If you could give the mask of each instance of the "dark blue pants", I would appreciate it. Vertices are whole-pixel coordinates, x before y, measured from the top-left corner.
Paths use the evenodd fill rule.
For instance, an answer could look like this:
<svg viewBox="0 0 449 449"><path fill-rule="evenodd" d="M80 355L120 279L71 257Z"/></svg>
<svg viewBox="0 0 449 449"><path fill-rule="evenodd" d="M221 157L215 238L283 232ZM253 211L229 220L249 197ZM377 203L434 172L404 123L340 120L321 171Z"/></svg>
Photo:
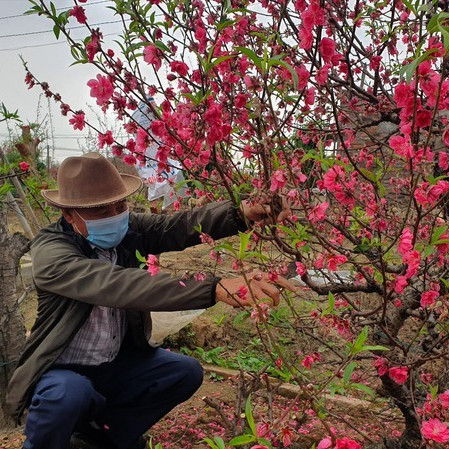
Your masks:
<svg viewBox="0 0 449 449"><path fill-rule="evenodd" d="M25 432L27 439L22 449L65 449L69 447L70 438L73 432L81 430L93 420L119 449L128 449L136 440L175 406L189 398L201 385L203 377L202 368L195 359L159 348L146 351L124 344L117 358L113 362L93 367L70 366L70 370L65 367L55 367L44 374L36 386L26 421Z"/></svg>

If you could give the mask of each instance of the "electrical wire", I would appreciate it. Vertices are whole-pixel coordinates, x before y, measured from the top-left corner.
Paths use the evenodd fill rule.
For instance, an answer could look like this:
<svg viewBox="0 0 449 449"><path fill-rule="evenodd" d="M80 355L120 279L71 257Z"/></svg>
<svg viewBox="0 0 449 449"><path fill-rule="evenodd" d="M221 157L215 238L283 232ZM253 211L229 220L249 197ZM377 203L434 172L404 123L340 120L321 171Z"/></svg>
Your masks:
<svg viewBox="0 0 449 449"><path fill-rule="evenodd" d="M3 20L15 18L29 17L33 15L31 14L27 14L23 13L21 14L13 15L0 17L0 20ZM87 3L83 6L91 6L103 3L106 3L110 1L111 0L103 0L99 1L90 3ZM69 10L72 8L70 7L59 7L61 8L56 8L57 12L59 10Z"/></svg>
<svg viewBox="0 0 449 449"><path fill-rule="evenodd" d="M49 33L53 33L53 29L49 29L51 30L45 30L35 31L24 33L9 34L5 35L0 35L0 39L14 37L28 36L33 35ZM120 19L115 21L99 22L98 23L90 24L91 27L102 25L114 24L123 22ZM70 27L66 28L67 31L85 28L84 24L78 26Z"/></svg>
<svg viewBox="0 0 449 449"><path fill-rule="evenodd" d="M67 44L66 40L62 40L60 41L43 44L39 44L23 46L12 48L8 48L0 49L0 52L16 51L29 48L37 48L50 46L63 44ZM103 35L103 37L114 36L112 35L117 35L120 33L108 33Z"/></svg>

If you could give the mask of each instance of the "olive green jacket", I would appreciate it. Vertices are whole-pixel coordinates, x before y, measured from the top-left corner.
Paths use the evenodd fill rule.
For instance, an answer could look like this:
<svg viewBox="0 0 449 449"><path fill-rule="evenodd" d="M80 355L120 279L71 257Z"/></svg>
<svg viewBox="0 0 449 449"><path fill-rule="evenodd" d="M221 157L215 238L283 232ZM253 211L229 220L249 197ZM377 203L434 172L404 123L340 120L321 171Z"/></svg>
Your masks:
<svg viewBox="0 0 449 449"><path fill-rule="evenodd" d="M215 304L215 287L219 279L210 274L204 281L196 281L192 278L180 279L161 273L153 276L139 267L140 262L136 259L136 249L143 255L182 250L190 246L200 243L199 234L194 228L200 224L202 231L217 239L235 234L246 227L229 201L209 204L199 209L177 213L172 216L139 214L130 214L130 229L117 249L117 264L113 265L98 259L95 252L83 237L73 232L73 228L62 218L41 231L32 242L33 279L38 293L38 307L37 318L18 364L10 381L6 401L7 410L18 423L24 410L29 404L36 383L60 355L88 317L94 304L127 310L129 327L136 345L147 348L151 329L150 311L169 311L206 308Z"/></svg>

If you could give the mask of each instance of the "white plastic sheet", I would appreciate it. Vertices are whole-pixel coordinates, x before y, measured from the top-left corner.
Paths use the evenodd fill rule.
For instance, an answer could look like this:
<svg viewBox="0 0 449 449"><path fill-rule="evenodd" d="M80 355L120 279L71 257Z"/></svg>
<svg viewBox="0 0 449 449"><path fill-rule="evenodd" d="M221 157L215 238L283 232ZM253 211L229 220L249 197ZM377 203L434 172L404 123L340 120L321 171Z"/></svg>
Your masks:
<svg viewBox="0 0 449 449"><path fill-rule="evenodd" d="M199 309L197 310L190 310L166 312L151 312L152 324L152 332L149 341L150 345L156 347L161 345L164 339L168 336L176 333L191 322L197 317L203 313L206 309Z"/></svg>

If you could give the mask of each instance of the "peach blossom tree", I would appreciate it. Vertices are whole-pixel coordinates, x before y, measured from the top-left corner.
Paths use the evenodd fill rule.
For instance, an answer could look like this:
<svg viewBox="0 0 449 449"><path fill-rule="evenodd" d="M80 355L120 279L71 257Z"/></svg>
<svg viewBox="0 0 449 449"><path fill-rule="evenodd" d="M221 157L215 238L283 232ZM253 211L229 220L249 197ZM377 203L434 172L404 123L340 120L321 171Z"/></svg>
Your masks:
<svg viewBox="0 0 449 449"><path fill-rule="evenodd" d="M448 77L449 15L445 2L355 0L351 2L308 0L239 0L149 1L111 0L108 5L123 23L118 46L107 45L100 29L89 26L89 0L75 0L72 8L62 12L47 0L30 0L31 11L52 19L56 38L66 38L75 62L94 65L99 73L85 86L102 110L115 115L128 137L123 139L86 121L85 112L67 103L27 67L26 82L31 87L38 85L57 102L75 130L91 127L98 132L98 148L108 147L130 165L146 163L148 146L158 144L154 158L161 173L175 160L188 178L188 195L216 200L229 199L238 206L242 198L269 203L272 211L263 223L249 223L250 233L241 236L240 249L203 237L211 246L211 254L218 262L224 252L233 258L235 271L244 274L252 263L262 264L274 283L278 276L296 275L309 290L306 314L287 291L284 296L291 309L287 321L300 340L306 337L319 342L320 349L289 358L271 337L272 311L267 303L255 305L252 316L277 366L290 381L295 381L324 428L317 448L360 448L374 443L365 433L352 439L332 429L320 398L336 383L341 391L371 395L376 387L400 410L402 421L393 443L387 438L376 447L443 447L449 440L449 334L448 211L449 81ZM297 430L278 420L262 435L253 424L245 438L231 442L266 447L280 439L286 447ZM154 118L145 127L133 118L133 113L143 103ZM292 214L280 224L274 218L283 198L289 201ZM324 362L329 352L335 362L325 376L314 376L312 370ZM75 23L85 25L85 39L75 41L68 28ZM250 286L242 286L240 297L243 303L250 294ZM223 442L209 440L219 448Z"/></svg>

